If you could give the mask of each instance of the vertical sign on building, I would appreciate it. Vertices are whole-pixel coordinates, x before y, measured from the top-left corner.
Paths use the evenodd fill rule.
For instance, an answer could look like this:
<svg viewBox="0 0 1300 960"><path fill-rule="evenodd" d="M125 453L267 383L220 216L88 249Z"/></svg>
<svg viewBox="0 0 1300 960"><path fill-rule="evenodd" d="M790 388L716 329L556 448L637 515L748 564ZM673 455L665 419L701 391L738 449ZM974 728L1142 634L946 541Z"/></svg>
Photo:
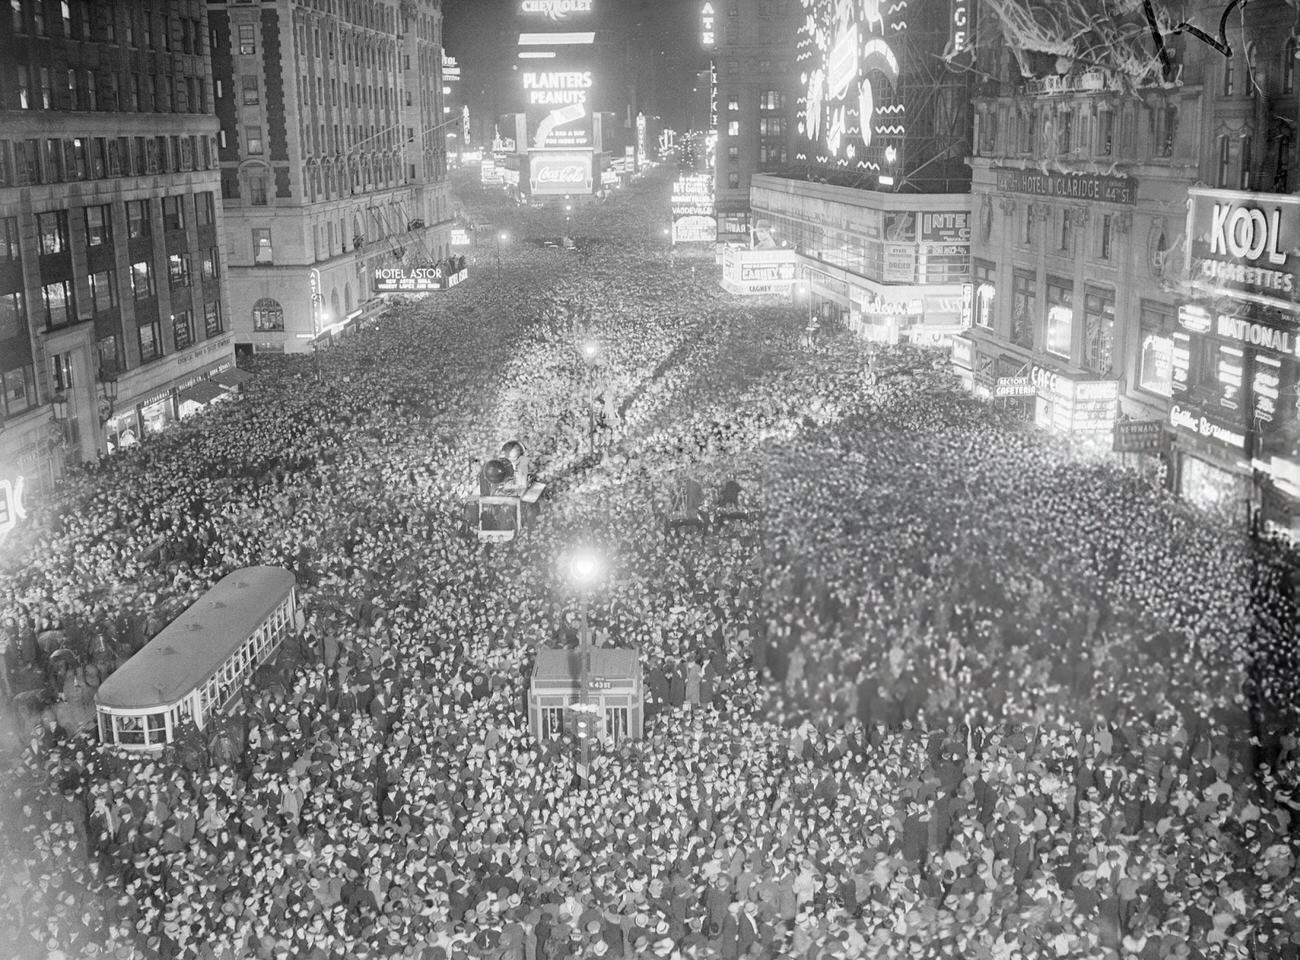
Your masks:
<svg viewBox="0 0 1300 960"><path fill-rule="evenodd" d="M969 47L972 41L972 20L974 12L974 5L973 0L951 0L949 25L950 29L950 35L948 45L945 53L945 57L954 57L960 54Z"/></svg>

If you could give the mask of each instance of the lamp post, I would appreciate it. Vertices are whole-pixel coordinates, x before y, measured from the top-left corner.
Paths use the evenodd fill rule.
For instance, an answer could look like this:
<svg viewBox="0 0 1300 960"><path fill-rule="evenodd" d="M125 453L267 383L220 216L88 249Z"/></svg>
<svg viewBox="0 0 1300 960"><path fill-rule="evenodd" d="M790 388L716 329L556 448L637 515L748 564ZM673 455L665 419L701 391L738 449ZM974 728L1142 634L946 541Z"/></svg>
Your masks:
<svg viewBox="0 0 1300 960"><path fill-rule="evenodd" d="M600 354L600 343L594 339L586 339L581 346L581 351L587 366L588 390L587 399L589 452L594 454L595 450L595 366Z"/></svg>
<svg viewBox="0 0 1300 960"><path fill-rule="evenodd" d="M599 556L589 549L583 548L575 552L569 559L569 576L581 592L581 618L579 644L579 701L577 705L579 716L576 724L581 753L581 776L586 779L590 765L591 741L599 707L593 701L591 679L592 636L589 620L589 610L591 591L601 573L601 562Z"/></svg>
<svg viewBox="0 0 1300 960"><path fill-rule="evenodd" d="M500 279L501 275L501 244L509 239L508 234L502 231L497 233L496 238L496 266L497 278Z"/></svg>

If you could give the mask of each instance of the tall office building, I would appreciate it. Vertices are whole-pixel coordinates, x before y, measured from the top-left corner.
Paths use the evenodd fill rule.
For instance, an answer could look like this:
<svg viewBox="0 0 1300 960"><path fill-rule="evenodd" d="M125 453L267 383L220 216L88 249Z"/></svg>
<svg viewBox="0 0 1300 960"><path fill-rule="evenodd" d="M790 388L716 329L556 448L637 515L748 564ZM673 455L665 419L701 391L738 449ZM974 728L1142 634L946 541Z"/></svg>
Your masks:
<svg viewBox="0 0 1300 960"><path fill-rule="evenodd" d="M206 13L202 0L157 3L135 0L106 3L10 0L0 31L0 411L0 533L22 518L24 495L50 487L68 464L135 441L142 432L159 428L217 389L193 390L196 382L233 364L219 237L221 218Z"/></svg>
<svg viewBox="0 0 1300 960"><path fill-rule="evenodd" d="M232 323L238 348L260 351L299 351L381 307L372 290L376 268L442 259L449 253L451 211L446 182L446 134L461 118L443 115L441 0L232 0L209 3L221 170Z"/></svg>
<svg viewBox="0 0 1300 960"><path fill-rule="evenodd" d="M705 48L712 46L714 69L708 101L716 113L715 199L719 241L749 241L750 181L755 174L780 172L794 161L798 80L796 38L805 14L798 0L729 0L705 5Z"/></svg>

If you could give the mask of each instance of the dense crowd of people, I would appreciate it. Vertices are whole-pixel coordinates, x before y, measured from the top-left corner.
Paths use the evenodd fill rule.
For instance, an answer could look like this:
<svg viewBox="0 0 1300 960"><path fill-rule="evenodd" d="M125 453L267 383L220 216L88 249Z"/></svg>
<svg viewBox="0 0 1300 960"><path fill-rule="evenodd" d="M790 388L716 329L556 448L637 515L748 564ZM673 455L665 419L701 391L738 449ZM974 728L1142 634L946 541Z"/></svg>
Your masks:
<svg viewBox="0 0 1300 960"><path fill-rule="evenodd" d="M0 584L6 691L0 922L19 957L226 958L741 958L1300 958L1296 613L1285 549L1216 526L1133 474L1017 424L961 393L934 351L872 348L830 328L809 345L789 306L721 296L707 260L657 258L644 228L667 188L657 181L575 216L585 255L513 245L500 284L475 280L433 299L402 306L324 354L319 381L305 357L255 358L246 394L71 477L8 544ZM80 732L99 682L229 570L257 563L294 570L306 618L301 631L258 676L237 719L159 757L124 757ZM584 607L600 644L636 647L645 669L645 738L597 745L584 772L571 737L539 743L528 730L525 687L537 648L572 642ZM458 533L459 506L475 481L470 465L519 438L556 494L532 529L511 545L486 547ZM715 494L734 481L743 518L665 535L662 518L685 481ZM600 553L604 573L584 597L560 562L579 543Z"/></svg>

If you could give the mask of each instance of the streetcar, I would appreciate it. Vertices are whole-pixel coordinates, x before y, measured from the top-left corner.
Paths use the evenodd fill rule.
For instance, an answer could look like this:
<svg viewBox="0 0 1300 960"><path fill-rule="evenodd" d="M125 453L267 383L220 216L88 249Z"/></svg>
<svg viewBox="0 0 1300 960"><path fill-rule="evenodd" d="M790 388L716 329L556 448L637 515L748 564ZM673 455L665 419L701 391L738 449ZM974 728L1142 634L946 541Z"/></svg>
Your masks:
<svg viewBox="0 0 1300 960"><path fill-rule="evenodd" d="M259 566L238 569L224 577L100 684L95 699L100 741L130 751L157 753L174 740L182 721L188 717L201 730L216 716L233 708L254 671L273 657L286 638L297 630L298 601L294 574L279 567Z"/></svg>

